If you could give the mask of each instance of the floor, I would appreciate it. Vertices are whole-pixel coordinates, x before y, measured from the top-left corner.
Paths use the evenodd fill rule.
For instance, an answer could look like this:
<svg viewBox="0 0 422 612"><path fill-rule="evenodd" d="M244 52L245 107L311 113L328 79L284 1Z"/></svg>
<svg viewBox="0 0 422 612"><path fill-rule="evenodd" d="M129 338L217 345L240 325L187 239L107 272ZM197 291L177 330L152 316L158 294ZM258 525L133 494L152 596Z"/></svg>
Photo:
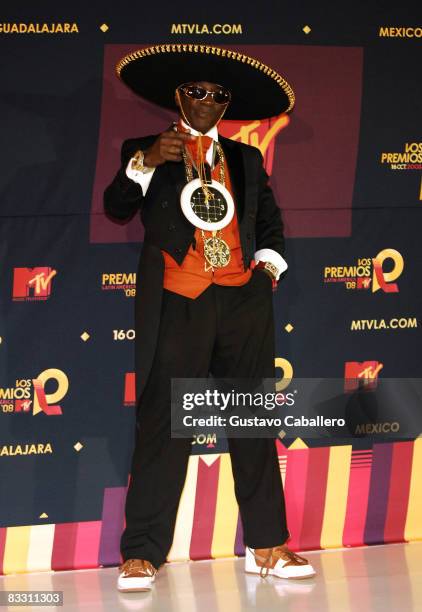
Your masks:
<svg viewBox="0 0 422 612"><path fill-rule="evenodd" d="M293 582L271 577L266 579L243 573L243 558L176 563L168 564L160 570L152 593L119 594L115 588L117 568L9 575L0 577L0 590L63 590L64 604L62 610L86 610L91 612L129 610L147 610L171 612L236 612L259 609L264 612L279 610L301 612L312 611L340 611L377 612L422 610L422 543L414 543L329 550L300 553L307 557L318 573L315 578ZM10 610L17 611L29 608L13 606ZM40 610L54 609L46 607L33 607Z"/></svg>

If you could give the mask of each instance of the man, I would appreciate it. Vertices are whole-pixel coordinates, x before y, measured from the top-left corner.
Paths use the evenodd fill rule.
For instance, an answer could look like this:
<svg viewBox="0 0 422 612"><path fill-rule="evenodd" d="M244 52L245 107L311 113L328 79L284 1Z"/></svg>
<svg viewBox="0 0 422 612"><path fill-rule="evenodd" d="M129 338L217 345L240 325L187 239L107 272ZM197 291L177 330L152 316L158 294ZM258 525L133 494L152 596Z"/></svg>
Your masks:
<svg viewBox="0 0 422 612"><path fill-rule="evenodd" d="M184 483L191 446L190 438L172 438L170 424L170 384L172 378L206 378L210 373L215 377L274 378L274 330L272 292L285 269L283 229L280 211L274 199L259 149L220 137L217 126L221 118L258 119L290 110L295 96L284 78L255 59L223 49L196 45L162 45L134 52L121 60L116 68L120 77L135 93L166 108L178 108L179 122L161 134L132 139L122 143L121 168L104 195L105 212L115 219L129 220L138 209L146 231L138 269L135 311L136 343L137 431L126 503L126 525L121 541L122 564L119 569L118 589L122 591L149 590L171 546L178 505ZM285 578L305 578L316 574L307 560L289 550L286 542L290 536L286 523L285 504L274 439L227 439L246 546L245 570L265 577L269 574Z"/></svg>

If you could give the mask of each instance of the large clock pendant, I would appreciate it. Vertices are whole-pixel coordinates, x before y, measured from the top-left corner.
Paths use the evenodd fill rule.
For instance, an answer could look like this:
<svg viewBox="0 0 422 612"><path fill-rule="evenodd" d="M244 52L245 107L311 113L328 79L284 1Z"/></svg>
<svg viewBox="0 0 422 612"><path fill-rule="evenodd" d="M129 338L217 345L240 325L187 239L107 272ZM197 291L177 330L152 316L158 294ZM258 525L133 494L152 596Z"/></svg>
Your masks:
<svg viewBox="0 0 422 612"><path fill-rule="evenodd" d="M205 191L199 178L188 182L183 189L180 196L182 210L187 219L196 227L202 230L211 231L221 230L229 224L233 217L235 208L233 199L230 193L225 186L214 180L207 182Z"/></svg>

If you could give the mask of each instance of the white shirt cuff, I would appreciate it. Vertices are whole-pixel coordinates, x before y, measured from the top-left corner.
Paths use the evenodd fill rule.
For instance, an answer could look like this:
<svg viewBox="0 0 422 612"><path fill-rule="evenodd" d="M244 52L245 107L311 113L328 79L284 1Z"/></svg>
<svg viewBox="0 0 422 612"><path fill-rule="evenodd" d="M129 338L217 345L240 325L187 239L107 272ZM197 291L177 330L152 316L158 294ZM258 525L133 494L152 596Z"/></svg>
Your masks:
<svg viewBox="0 0 422 612"><path fill-rule="evenodd" d="M282 273L287 269L288 265L284 258L277 252L275 250L267 248L263 248L255 252L254 257L256 263L260 262L258 261L268 262L272 264L277 268L278 272L276 278L277 282Z"/></svg>
<svg viewBox="0 0 422 612"><path fill-rule="evenodd" d="M126 168L126 175L132 180L140 185L142 189L143 195L145 196L155 170L153 167L149 172L145 173L132 169L131 165L134 158L131 158Z"/></svg>

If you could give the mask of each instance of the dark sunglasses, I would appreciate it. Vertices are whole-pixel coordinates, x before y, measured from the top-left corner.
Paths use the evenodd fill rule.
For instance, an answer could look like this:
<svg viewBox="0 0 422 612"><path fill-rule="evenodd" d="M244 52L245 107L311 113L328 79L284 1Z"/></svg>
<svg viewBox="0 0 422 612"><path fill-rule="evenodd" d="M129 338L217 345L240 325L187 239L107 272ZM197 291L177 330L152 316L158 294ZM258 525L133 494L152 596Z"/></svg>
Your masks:
<svg viewBox="0 0 422 612"><path fill-rule="evenodd" d="M225 88L221 86L215 91L208 90L202 86L190 84L183 84L178 87L184 94L193 99L198 100L204 100L208 94L212 96L214 102L221 105L230 103L231 97L230 91Z"/></svg>

